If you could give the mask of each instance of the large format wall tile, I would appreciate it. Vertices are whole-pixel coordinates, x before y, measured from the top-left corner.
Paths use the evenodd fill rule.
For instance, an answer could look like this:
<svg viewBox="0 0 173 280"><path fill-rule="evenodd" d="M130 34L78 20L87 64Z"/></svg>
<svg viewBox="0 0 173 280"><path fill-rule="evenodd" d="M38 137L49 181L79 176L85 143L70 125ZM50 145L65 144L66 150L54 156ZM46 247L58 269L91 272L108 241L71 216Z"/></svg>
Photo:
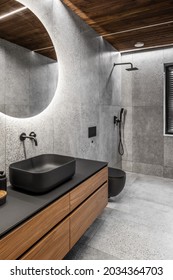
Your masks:
<svg viewBox="0 0 173 280"><path fill-rule="evenodd" d="M91 104L89 109L87 105L83 105L81 106L81 110L80 129L78 139L79 137L79 143L78 150L77 152L79 157L90 159L98 159L99 155L99 140L100 136L99 123L99 105L97 105ZM96 126L96 137L88 138L88 127L94 127L92 126Z"/></svg>
<svg viewBox="0 0 173 280"><path fill-rule="evenodd" d="M173 167L173 137L169 136L165 136L167 137L164 137L164 166L166 166Z"/></svg>
<svg viewBox="0 0 173 280"><path fill-rule="evenodd" d="M124 107L125 111L124 120L122 127L123 144L124 148L124 153L123 158L122 156L123 161L132 161L132 147L133 125L132 110L134 109L131 107Z"/></svg>
<svg viewBox="0 0 173 280"><path fill-rule="evenodd" d="M121 85L122 103L122 108L123 106L127 107L128 105L128 107L132 106L132 97L133 89L134 72L125 71L127 70L125 69L131 66L129 65L124 65L120 66L115 66L117 67L121 67ZM121 63L133 63L133 61L132 54L128 54L126 55L121 57Z"/></svg>
<svg viewBox="0 0 173 280"><path fill-rule="evenodd" d="M111 105L120 106L121 104L121 68L117 67L113 67L114 63L119 63L121 58L119 53L114 51L111 45L100 38L100 67L99 71L100 83L100 103L104 105Z"/></svg>
<svg viewBox="0 0 173 280"><path fill-rule="evenodd" d="M133 107L133 141L132 139L133 145L133 162L137 162L146 163L150 164L163 165L163 134L162 125L163 121L162 114L162 107L149 107L144 106L140 107Z"/></svg>
<svg viewBox="0 0 173 280"><path fill-rule="evenodd" d="M139 70L131 73L133 73L133 106L162 106L163 102L163 51L161 50L154 50L156 51L146 52L142 52L134 54L133 55L133 62L135 66L139 68Z"/></svg>
<svg viewBox="0 0 173 280"><path fill-rule="evenodd" d="M169 178L173 179L173 167L164 167L163 171L163 175L165 178Z"/></svg>
<svg viewBox="0 0 173 280"><path fill-rule="evenodd" d="M77 105L71 104L67 104L61 103L63 104L59 104L59 107L55 108L54 119L54 152L60 154L65 154L73 156L77 156L78 154L79 140L80 130L81 110L80 105L76 104Z"/></svg>
<svg viewBox="0 0 173 280"><path fill-rule="evenodd" d="M117 106L100 106L100 125L99 130L100 128L99 151L99 159L101 160L108 161L110 166L115 167L116 167L119 162L121 161L121 157L118 153L118 145L119 139L118 134L118 130L117 126L114 125L113 120L113 116L118 114L120 110L121 109Z"/></svg>
<svg viewBox="0 0 173 280"><path fill-rule="evenodd" d="M99 66L100 68L99 61L99 38L94 37L88 34L88 33L84 35L86 36L81 36L80 41L80 51L81 49L80 55L81 53L80 62L80 78L79 78L81 94L81 105L85 104L89 105L91 104L95 104L95 105L99 103ZM90 73L90 75L88 78L88 73Z"/></svg>
<svg viewBox="0 0 173 280"><path fill-rule="evenodd" d="M5 126L5 117L1 112L0 114L0 170L3 170L4 171L6 166L5 165L5 161L6 145L6 141Z"/></svg>
<svg viewBox="0 0 173 280"><path fill-rule="evenodd" d="M148 164L139 162L135 162L133 163L132 164L132 171L136 173L139 173L147 175L152 175L156 176L163 177L163 167L162 165Z"/></svg>
<svg viewBox="0 0 173 280"><path fill-rule="evenodd" d="M0 49L0 60L1 64L0 71L0 83L1 87L0 92L0 112L4 112L5 97L6 87L6 71L3 70L6 69L5 53L4 44L4 40L1 40Z"/></svg>
<svg viewBox="0 0 173 280"><path fill-rule="evenodd" d="M132 161L122 160L122 169L129 172L132 172L132 164L134 163L130 162Z"/></svg>

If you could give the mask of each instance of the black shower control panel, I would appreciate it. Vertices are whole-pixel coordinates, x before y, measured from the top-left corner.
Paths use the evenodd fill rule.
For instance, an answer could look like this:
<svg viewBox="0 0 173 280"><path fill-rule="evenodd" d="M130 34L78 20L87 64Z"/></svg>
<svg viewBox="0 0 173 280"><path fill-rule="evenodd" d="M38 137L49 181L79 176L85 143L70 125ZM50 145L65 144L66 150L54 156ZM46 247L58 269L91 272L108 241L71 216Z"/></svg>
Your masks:
<svg viewBox="0 0 173 280"><path fill-rule="evenodd" d="M89 127L88 130L88 138L95 137L96 135L96 126L92 127Z"/></svg>

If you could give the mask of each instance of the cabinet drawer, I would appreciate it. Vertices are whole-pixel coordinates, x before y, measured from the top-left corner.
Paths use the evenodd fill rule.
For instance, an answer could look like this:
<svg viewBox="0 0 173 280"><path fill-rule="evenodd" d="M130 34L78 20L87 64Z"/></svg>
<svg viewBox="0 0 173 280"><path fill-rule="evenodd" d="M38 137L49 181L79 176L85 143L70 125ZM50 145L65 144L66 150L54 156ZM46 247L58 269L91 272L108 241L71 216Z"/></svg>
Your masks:
<svg viewBox="0 0 173 280"><path fill-rule="evenodd" d="M100 188L88 199L70 215L70 250L74 245L93 222L106 206L108 201L108 184L106 183Z"/></svg>
<svg viewBox="0 0 173 280"><path fill-rule="evenodd" d="M39 242L27 253L20 259L22 260L59 260L61 259L68 253L69 249L69 220L68 218L55 228L45 237Z"/></svg>
<svg viewBox="0 0 173 280"><path fill-rule="evenodd" d="M70 192L70 211L74 210L75 208L97 189L106 182L108 181L108 168L106 167L104 168L96 174L94 175Z"/></svg>
<svg viewBox="0 0 173 280"><path fill-rule="evenodd" d="M5 237L0 240L0 260L11 259L16 259L20 256L27 250L42 237L57 224L67 215L69 214L69 194L67 194L46 208L13 231Z"/></svg>

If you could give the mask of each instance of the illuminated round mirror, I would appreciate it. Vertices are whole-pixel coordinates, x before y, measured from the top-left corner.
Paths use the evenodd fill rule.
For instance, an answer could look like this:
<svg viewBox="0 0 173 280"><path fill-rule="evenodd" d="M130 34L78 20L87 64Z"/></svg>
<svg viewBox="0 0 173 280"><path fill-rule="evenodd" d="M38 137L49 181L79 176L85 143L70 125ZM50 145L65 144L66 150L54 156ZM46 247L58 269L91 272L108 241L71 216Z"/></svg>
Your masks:
<svg viewBox="0 0 173 280"><path fill-rule="evenodd" d="M29 9L18 2L13 0L4 0L0 5L0 59L1 63L0 72L0 112L4 113L7 115L19 118L27 118L38 114L44 110L50 103L56 91L58 78L58 65L57 58L53 44L47 31L40 21Z"/></svg>

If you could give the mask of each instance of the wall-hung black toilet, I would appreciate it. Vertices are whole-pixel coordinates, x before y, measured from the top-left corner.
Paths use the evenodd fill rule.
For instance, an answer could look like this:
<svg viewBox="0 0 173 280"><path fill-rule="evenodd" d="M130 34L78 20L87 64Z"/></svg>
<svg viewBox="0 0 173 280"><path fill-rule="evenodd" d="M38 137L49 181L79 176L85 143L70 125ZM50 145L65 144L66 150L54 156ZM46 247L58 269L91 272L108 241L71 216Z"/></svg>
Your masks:
<svg viewBox="0 0 173 280"><path fill-rule="evenodd" d="M108 167L108 197L117 196L123 189L125 185L126 177L126 173L122 170Z"/></svg>

